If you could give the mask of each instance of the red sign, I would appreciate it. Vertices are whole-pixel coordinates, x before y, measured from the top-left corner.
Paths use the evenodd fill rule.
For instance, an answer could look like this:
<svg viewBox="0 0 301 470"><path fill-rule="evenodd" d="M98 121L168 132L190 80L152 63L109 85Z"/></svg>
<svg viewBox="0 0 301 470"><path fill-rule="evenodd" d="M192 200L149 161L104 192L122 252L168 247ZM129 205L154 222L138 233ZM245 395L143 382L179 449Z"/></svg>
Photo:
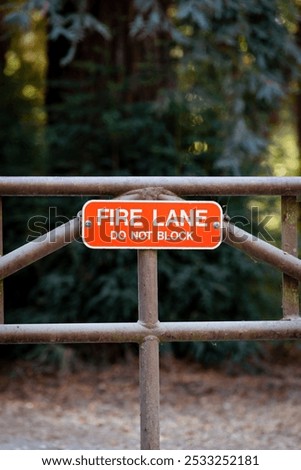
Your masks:
<svg viewBox="0 0 301 470"><path fill-rule="evenodd" d="M84 244L90 248L97 248L118 249L122 248L141 249L214 249L220 245L222 238L222 208L214 201L144 201L102 200L91 200L84 205L82 213L82 236Z"/></svg>

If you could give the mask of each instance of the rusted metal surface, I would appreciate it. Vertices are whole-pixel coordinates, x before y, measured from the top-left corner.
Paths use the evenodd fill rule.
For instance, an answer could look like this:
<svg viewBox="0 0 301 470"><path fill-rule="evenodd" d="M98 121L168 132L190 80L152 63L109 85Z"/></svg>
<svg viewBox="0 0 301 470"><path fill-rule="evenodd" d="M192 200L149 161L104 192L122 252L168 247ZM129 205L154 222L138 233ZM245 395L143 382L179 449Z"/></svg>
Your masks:
<svg viewBox="0 0 301 470"><path fill-rule="evenodd" d="M158 298L157 269L157 254L156 250L142 250L137 253L138 259L138 280L139 314L139 322L151 329L157 326L158 320Z"/></svg>
<svg viewBox="0 0 301 470"><path fill-rule="evenodd" d="M156 339L160 342L203 341L215 342L222 341L242 341L277 340L301 340L301 318L296 318L291 320L259 321L228 321L206 322L160 322L151 330L139 322L135 323L96 323L74 324L30 324L14 325L10 324L0 325L0 343L6 344L45 343L132 343L145 344L151 337L151 342L156 343ZM152 386L156 382L150 382Z"/></svg>
<svg viewBox="0 0 301 470"><path fill-rule="evenodd" d="M1 257L0 258L0 279L3 279L38 260L54 252L72 242L80 236L80 222L79 218L75 218L65 224L60 225L60 226L13 251Z"/></svg>
<svg viewBox="0 0 301 470"><path fill-rule="evenodd" d="M160 186L154 187L151 186L146 188L141 188L126 192L121 195L117 196L116 200L117 199L124 200L165 200L169 201L173 200L186 201L171 191L167 190L163 187Z"/></svg>
<svg viewBox="0 0 301 470"><path fill-rule="evenodd" d="M301 177L187 177L101 177L39 177L0 177L0 195L5 196L30 196L70 196L74 195L89 196L109 195L116 196L124 192L149 187L162 187L179 195L214 195L218 196L223 195L296 195L301 193Z"/></svg>
<svg viewBox="0 0 301 470"><path fill-rule="evenodd" d="M225 243L244 252L255 260L263 261L271 265L294 279L301 280L301 260L290 254L258 238L251 234L224 220L223 226L224 238Z"/></svg>
<svg viewBox="0 0 301 470"><path fill-rule="evenodd" d="M282 196L281 201L282 227L282 249L291 255L298 257L298 237L297 228L299 207L296 197L290 196ZM293 318L299 315L299 281L291 277L284 273L283 275L282 288L282 300L283 318Z"/></svg>
<svg viewBox="0 0 301 470"><path fill-rule="evenodd" d="M29 344L64 343L141 343L149 333L149 330L138 323L100 323L70 324L40 324L0 325L0 343L6 344L31 343Z"/></svg>
<svg viewBox="0 0 301 470"><path fill-rule="evenodd" d="M140 396L140 435L141 449L146 450L156 450L160 449L160 421L159 417L160 403L159 378L159 342L156 336L147 335L143 342L140 344L139 353Z"/></svg>
<svg viewBox="0 0 301 470"><path fill-rule="evenodd" d="M156 335L151 334L158 327L158 296L157 273L157 252L154 250L143 250L138 252L138 292L139 320L138 324L144 327L148 333L140 344L139 351L140 402L140 421L141 443L141 449L146 450L154 450L160 448L159 410L160 406L159 375L159 341Z"/></svg>
<svg viewBox="0 0 301 470"><path fill-rule="evenodd" d="M261 340L301 339L301 319L294 320L265 321L209 322L189 322L161 323L158 335L161 342L186 341L239 341L244 340L248 341Z"/></svg>

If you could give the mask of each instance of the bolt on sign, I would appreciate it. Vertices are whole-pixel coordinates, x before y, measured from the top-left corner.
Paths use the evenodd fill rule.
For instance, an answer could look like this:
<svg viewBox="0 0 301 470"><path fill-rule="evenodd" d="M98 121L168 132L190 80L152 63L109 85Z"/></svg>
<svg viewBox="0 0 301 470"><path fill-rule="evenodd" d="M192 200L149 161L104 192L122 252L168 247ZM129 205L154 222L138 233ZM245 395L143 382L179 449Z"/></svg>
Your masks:
<svg viewBox="0 0 301 470"><path fill-rule="evenodd" d="M82 236L84 244L89 248L102 249L192 249L213 249L218 247L222 240L222 208L214 201L151 201L91 200L84 205L82 213Z"/></svg>

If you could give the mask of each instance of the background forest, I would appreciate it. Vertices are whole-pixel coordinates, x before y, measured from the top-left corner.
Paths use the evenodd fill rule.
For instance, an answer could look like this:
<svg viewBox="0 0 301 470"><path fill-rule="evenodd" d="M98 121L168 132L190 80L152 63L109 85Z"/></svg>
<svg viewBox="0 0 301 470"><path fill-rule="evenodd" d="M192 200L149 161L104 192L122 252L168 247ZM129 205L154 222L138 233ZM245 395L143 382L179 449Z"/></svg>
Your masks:
<svg viewBox="0 0 301 470"><path fill-rule="evenodd" d="M176 175L248 175L299 175L299 150L301 139L301 96L300 92L301 36L301 0L113 0L109 2L93 0L14 0L0 4L0 157L2 175ZM79 242L14 275L5 282L6 321L10 323L135 321L137 317L137 291L136 254L131 251L90 251ZM160 316L161 320L238 320L280 318L280 275L224 245L213 252L176 251L159 253L159 282ZM32 234L27 228L30 217L40 215L50 230L65 217L73 218L85 203L85 198L20 199L6 198L4 204L5 253L25 243ZM267 228L277 243L280 216L278 202L273 199L221 198L217 199L231 217L247 217L253 229L267 215L273 215ZM230 358L239 361L254 353L254 343L187 344L169 346L179 356L188 355L208 363ZM59 360L64 353L62 346L28 347L1 347L1 355L27 355ZM97 359L126 352L124 347L105 349L102 345L76 348L78 354Z"/></svg>

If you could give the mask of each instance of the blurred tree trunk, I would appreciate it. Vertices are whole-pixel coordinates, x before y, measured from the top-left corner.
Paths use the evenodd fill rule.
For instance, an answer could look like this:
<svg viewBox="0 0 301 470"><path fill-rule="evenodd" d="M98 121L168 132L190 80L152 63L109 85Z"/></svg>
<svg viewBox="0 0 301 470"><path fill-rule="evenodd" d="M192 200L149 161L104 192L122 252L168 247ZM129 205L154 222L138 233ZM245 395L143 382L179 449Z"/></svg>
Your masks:
<svg viewBox="0 0 301 470"><path fill-rule="evenodd" d="M79 40L75 61L90 61L102 66L103 74L99 76L99 80L94 85L98 88L103 88L109 80L121 85L122 91L122 101L127 103L139 101L152 100L156 97L157 91L171 81L168 39L166 33L161 33L151 38L142 39L130 38L130 26L134 19L136 14L133 0L112 0L108 2L100 2L96 0L87 0L87 11L108 27L112 34L111 40L107 40L101 37L99 33L89 32L81 42ZM47 80L49 84L60 79L71 79L84 80L87 75L86 71L74 68L73 62L62 68L61 61L68 52L70 45L66 39L61 36L55 41L49 41L48 48L48 55L49 63ZM47 104L60 103L61 97L59 90L49 86L46 99ZM74 3L66 2L62 14L75 13ZM166 8L170 1L161 0L162 7Z"/></svg>
<svg viewBox="0 0 301 470"><path fill-rule="evenodd" d="M169 87L173 77L169 51L170 40L165 33L158 32L147 38L132 38L130 32L131 25L137 13L134 7L134 0L112 0L108 2L100 2L96 0L87 0L87 11L108 28L111 34L111 40L105 39L98 33L94 31L86 31L85 35L78 43L74 60L65 66L61 65L63 59L67 56L71 46L66 39L61 36L55 41L48 41L48 65L46 103L48 110L48 121L50 125L61 121L60 110L54 105L62 103L68 98L72 101L75 96L87 96L87 106L91 106L91 113L87 112L85 121L83 125L89 124L91 129L97 129L102 132L101 118L100 113L109 110L111 120L114 113L132 113L134 109L126 105L156 101L159 90ZM110 146L107 152L107 156L111 170L115 173L120 170L120 141L116 136L113 128L109 132ZM62 14L77 13L76 2L66 2ZM78 123L76 116L80 114L77 109L72 113L68 107L69 117ZM91 98L97 105L91 104ZM162 0L162 6L167 0Z"/></svg>

